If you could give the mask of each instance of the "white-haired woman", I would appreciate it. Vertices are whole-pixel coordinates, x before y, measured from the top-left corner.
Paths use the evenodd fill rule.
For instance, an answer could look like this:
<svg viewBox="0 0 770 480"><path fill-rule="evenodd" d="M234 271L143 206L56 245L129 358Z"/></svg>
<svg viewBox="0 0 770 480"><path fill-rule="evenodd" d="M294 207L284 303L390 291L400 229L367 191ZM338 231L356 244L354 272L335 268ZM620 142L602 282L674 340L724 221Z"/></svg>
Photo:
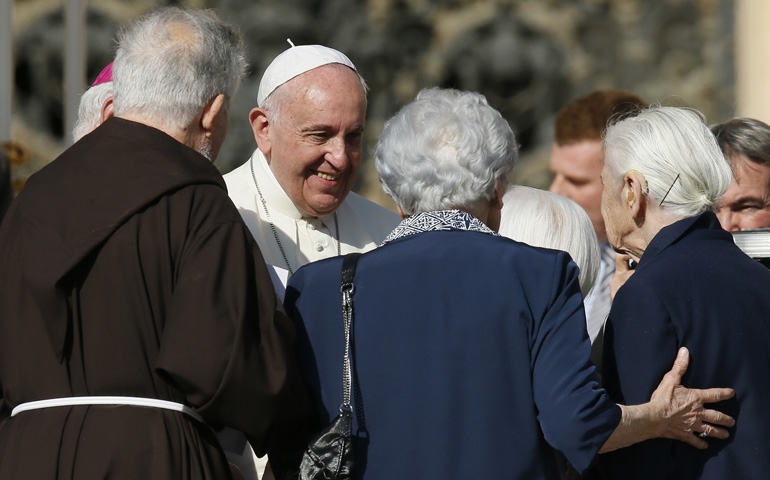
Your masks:
<svg viewBox="0 0 770 480"><path fill-rule="evenodd" d="M585 297L594 285L599 268L600 258L598 240L590 219L584 209L569 198L544 190L518 185L510 188L504 196L499 233L504 236L534 246L565 251L572 257L579 269L579 280L581 292Z"/></svg>
<svg viewBox="0 0 770 480"><path fill-rule="evenodd" d="M517 156L516 140L506 121L477 93L429 88L387 122L375 151L376 165L385 191L394 198L404 219L378 249L360 256L354 282L355 317L351 337L354 372L354 443L357 459L355 477L370 480L405 478L502 478L513 479L558 478L554 449L561 450L579 471L586 469L601 448L611 449L661 434L706 443L682 431L681 424L661 422L662 411L678 412L700 425L699 417L730 422L713 411L690 412L672 396L675 373L667 377L654 401L638 407L617 407L598 386L591 366L577 269L566 253L531 247L497 235L502 197ZM298 328L297 344L302 372L313 391L324 423L336 416L343 398L342 359L345 346L341 316L340 274L343 261L340 257L306 265L289 280L285 304ZM704 399L703 393L694 393L695 406ZM730 395L722 389L706 395Z"/></svg>
<svg viewBox="0 0 770 480"><path fill-rule="evenodd" d="M609 127L604 140L605 165L602 174L604 188L602 208L609 240L616 250L629 255L638 262L635 272L615 296L605 333L603 379L613 401L633 403L647 399L657 384L657 380L668 368L668 358L685 344L695 360L686 378L687 386L724 385L735 389L736 397L717 406L720 410L738 418L728 442L711 442L707 450L696 450L685 444L658 439L601 457L600 463L609 478L670 478L685 479L766 478L770 467L770 437L766 434L770 419L767 407L770 396L770 328L766 317L770 309L770 272L740 251L710 209L731 183L730 169L701 115L693 110L671 107L656 107ZM692 428L694 435L708 435L712 427L706 423Z"/></svg>

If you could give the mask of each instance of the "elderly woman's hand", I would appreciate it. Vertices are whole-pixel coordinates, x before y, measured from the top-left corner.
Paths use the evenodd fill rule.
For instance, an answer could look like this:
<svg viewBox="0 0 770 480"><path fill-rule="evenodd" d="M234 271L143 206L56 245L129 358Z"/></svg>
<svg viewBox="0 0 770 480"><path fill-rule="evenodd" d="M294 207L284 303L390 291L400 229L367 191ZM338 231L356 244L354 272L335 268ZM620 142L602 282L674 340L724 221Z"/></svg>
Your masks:
<svg viewBox="0 0 770 480"><path fill-rule="evenodd" d="M729 436L728 432L719 426L730 427L736 423L733 418L718 411L704 408L704 404L719 402L733 397L735 393L731 388L689 389L681 386L681 379L689 364L689 351L684 347L679 350L673 367L663 378L647 404L633 406L619 405L622 411L621 421L598 453L604 453L652 438L668 438L682 441L702 450L709 446L704 437L709 436L723 439Z"/></svg>
<svg viewBox="0 0 770 480"><path fill-rule="evenodd" d="M735 393L731 388L714 388L701 390L684 388L681 384L681 379L689 364L689 351L683 347L679 349L673 368L664 377L656 390L652 394L649 405L655 411L654 416L661 418L657 437L669 438L683 441L699 449L706 449L709 443L704 439L708 436L724 439L729 436L728 431L719 426L732 427L736 421L731 417L718 411L705 408L704 404L719 402L733 397Z"/></svg>

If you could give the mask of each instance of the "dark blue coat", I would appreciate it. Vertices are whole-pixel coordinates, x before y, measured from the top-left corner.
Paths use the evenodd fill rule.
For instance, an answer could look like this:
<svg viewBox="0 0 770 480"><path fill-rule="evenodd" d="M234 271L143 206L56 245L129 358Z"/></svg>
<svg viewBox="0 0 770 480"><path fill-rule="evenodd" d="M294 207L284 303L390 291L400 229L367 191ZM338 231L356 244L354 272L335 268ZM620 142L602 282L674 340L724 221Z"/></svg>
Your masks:
<svg viewBox="0 0 770 480"><path fill-rule="evenodd" d="M729 440L708 439L710 447L703 452L681 442L659 439L600 456L601 468L613 479L770 479L770 329L770 271L741 252L734 244L730 234L722 230L714 214L710 212L677 222L661 230L646 249L634 274L619 291L612 307L605 335L603 377L606 388L618 403L636 404L646 401L672 363L679 347L686 346L691 352L690 367L682 382L690 388L729 387L736 389L736 397L713 406L737 419Z"/></svg>
<svg viewBox="0 0 770 480"><path fill-rule="evenodd" d="M561 450L579 470L586 468L619 422L620 412L595 381L576 267L566 253L538 249L485 233L462 231L432 231L398 239L360 257L355 282L354 356L356 479L558 479L554 449ZM315 395L324 425L337 415L342 396L343 329L341 308L340 275L341 257L305 265L289 281L285 304L297 327L301 371Z"/></svg>

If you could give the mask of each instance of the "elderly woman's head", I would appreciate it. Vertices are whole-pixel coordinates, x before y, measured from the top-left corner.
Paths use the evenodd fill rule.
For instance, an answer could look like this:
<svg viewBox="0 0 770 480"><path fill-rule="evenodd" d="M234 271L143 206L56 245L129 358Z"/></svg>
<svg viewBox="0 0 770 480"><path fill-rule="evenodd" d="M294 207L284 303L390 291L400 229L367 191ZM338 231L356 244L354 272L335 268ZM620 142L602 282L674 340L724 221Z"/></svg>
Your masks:
<svg viewBox="0 0 770 480"><path fill-rule="evenodd" d="M433 88L420 92L415 100L406 106L387 122L375 150L376 167L385 192L391 196L406 216L421 212L450 209L460 209L475 214L497 198L498 204L507 184L506 177L512 170L517 159L517 145L511 128L498 112L490 106L482 95L470 92ZM499 220L499 206L496 214Z"/></svg>
<svg viewBox="0 0 770 480"><path fill-rule="evenodd" d="M503 196L503 206L499 233L509 238L534 246L560 250L568 252L579 268L579 282L583 296L587 295L594 284L599 270L600 256L598 241L592 222L585 210L572 200L548 191L522 186L514 186Z"/></svg>
<svg viewBox="0 0 770 480"><path fill-rule="evenodd" d="M702 114L692 109L673 107L654 107L608 127L603 141L605 165L602 174L604 189L602 208L609 239L613 246L625 251L643 250L652 238L661 228L680 219L697 215L711 209L716 201L730 185L731 171L713 135L705 124Z"/></svg>

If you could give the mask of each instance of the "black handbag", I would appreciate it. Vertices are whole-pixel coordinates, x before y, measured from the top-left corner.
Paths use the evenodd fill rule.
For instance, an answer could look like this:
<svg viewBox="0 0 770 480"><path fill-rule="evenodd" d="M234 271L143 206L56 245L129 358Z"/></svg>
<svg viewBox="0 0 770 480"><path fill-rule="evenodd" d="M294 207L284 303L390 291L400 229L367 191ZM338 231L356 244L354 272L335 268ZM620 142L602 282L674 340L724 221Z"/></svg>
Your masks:
<svg viewBox="0 0 770 480"><path fill-rule="evenodd" d="M354 292L353 280L357 262L360 253L350 253L343 258L341 288L343 303L343 322L345 338L345 349L343 363L343 401L340 407L340 414L314 438L310 441L303 455L298 476L300 480L349 480L353 478L354 462L354 454L352 442L352 415L351 394L352 380L350 358L350 338L351 326L354 315L352 296Z"/></svg>

